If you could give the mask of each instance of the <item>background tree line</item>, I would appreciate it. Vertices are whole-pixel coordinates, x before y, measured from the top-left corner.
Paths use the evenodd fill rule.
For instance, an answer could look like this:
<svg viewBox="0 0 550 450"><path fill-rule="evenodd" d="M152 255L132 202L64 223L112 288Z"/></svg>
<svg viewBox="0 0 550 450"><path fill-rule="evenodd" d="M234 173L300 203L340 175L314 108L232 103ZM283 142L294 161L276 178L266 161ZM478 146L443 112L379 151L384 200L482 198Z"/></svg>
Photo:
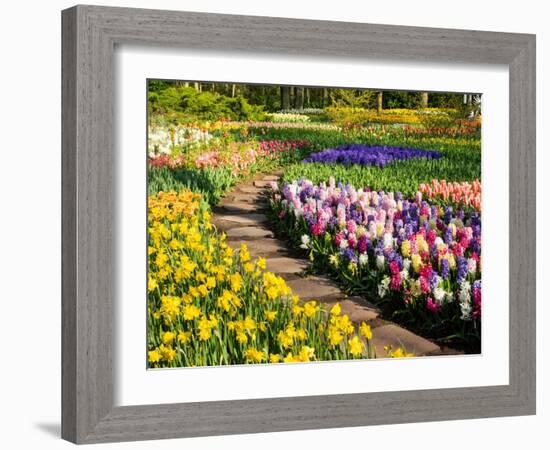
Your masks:
<svg viewBox="0 0 550 450"><path fill-rule="evenodd" d="M148 80L149 105L152 111L162 113L167 110L182 110L194 107L205 112L210 108L226 108L230 111L237 111L232 115L238 118L240 109L244 116L252 115L262 107L264 112L273 112L292 109L301 110L307 108L323 108L334 106L366 108L379 110L399 108L416 109L429 107L446 108L460 108L464 101L470 101L472 96L459 93L433 93L409 91L378 91L366 89L350 89L295 86L261 85L226 83L214 83L155 80ZM198 92L202 95L192 95Z"/></svg>

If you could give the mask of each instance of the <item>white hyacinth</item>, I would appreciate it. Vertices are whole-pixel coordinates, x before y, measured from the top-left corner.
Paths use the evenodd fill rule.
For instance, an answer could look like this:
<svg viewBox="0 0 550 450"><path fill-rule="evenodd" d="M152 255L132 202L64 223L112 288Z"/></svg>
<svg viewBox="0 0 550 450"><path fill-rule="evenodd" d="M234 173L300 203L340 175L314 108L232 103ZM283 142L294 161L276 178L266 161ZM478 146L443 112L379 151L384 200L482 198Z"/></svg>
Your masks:
<svg viewBox="0 0 550 450"><path fill-rule="evenodd" d="M384 248L393 248L394 240L391 233L385 233L384 236Z"/></svg>
<svg viewBox="0 0 550 450"><path fill-rule="evenodd" d="M382 270L384 267L385 262L385 258L384 255L377 255L376 260L376 265L379 270Z"/></svg>
<svg viewBox="0 0 550 450"><path fill-rule="evenodd" d="M470 298L470 290L471 286L468 281L463 281L460 286L459 297L461 312L462 313L461 318L463 320L468 320L471 318L471 314L472 308Z"/></svg>
<svg viewBox="0 0 550 450"><path fill-rule="evenodd" d="M384 298L386 296L389 286L390 282L390 278L386 275L382 280L378 287L378 294L380 298Z"/></svg>
<svg viewBox="0 0 550 450"><path fill-rule="evenodd" d="M359 264L362 266L364 266L368 264L368 255L365 253L364 253L359 256Z"/></svg>
<svg viewBox="0 0 550 450"><path fill-rule="evenodd" d="M302 242L300 246L302 249L306 249L309 247L310 241L310 237L307 235L305 234L301 236L301 242Z"/></svg>
<svg viewBox="0 0 550 450"><path fill-rule="evenodd" d="M433 295L435 300L439 303L442 303L445 298L446 294L445 290L441 288L437 287L433 290Z"/></svg>

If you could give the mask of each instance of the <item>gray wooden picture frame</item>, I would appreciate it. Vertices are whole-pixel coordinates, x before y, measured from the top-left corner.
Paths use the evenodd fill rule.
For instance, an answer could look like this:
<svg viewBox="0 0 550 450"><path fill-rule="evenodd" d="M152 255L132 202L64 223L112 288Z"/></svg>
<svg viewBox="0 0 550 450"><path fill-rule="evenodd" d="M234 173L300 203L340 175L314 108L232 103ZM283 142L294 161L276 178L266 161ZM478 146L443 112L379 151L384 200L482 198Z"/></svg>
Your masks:
<svg viewBox="0 0 550 450"><path fill-rule="evenodd" d="M62 12L62 422L62 438L78 443L87 443L280 431L535 414L535 69L535 35L350 23L88 6L76 6ZM379 58L422 61L503 64L509 67L510 105L510 192L509 363L509 385L496 386L228 401L114 407L113 398L113 317L115 270L113 258L114 228L113 61L114 45L128 43L195 49L255 52L277 55L312 55L329 58Z"/></svg>

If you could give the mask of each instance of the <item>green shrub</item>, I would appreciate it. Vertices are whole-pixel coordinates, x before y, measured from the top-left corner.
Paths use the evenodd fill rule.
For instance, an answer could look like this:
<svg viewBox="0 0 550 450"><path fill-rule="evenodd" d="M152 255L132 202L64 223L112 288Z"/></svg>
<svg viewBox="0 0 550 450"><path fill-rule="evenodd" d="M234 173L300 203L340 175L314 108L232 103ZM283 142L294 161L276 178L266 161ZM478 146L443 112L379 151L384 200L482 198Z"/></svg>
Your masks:
<svg viewBox="0 0 550 450"><path fill-rule="evenodd" d="M149 114L154 115L164 114L168 120L175 121L205 120L212 121L221 119L242 120L262 120L266 117L262 106L249 104L245 98L240 96L233 98L214 92L200 92L191 87L172 86L157 92L149 92L148 96L149 102Z"/></svg>

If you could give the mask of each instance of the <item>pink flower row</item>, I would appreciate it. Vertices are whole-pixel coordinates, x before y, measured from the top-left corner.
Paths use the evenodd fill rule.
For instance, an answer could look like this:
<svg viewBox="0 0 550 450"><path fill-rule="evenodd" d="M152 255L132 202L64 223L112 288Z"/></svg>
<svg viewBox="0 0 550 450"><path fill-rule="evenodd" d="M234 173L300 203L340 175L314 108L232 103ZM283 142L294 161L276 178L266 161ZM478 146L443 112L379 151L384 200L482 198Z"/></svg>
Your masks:
<svg viewBox="0 0 550 450"><path fill-rule="evenodd" d="M292 152L310 145L310 142L306 140L290 140L286 141L278 140L268 140L264 141L261 141L259 145L259 153L266 156L274 156L278 154Z"/></svg>
<svg viewBox="0 0 550 450"><path fill-rule="evenodd" d="M478 179L472 182L448 182L445 180L433 180L430 184L421 183L419 187L419 191L426 195L428 198L438 200L450 200L455 203L474 208L479 211L481 210L481 183Z"/></svg>

